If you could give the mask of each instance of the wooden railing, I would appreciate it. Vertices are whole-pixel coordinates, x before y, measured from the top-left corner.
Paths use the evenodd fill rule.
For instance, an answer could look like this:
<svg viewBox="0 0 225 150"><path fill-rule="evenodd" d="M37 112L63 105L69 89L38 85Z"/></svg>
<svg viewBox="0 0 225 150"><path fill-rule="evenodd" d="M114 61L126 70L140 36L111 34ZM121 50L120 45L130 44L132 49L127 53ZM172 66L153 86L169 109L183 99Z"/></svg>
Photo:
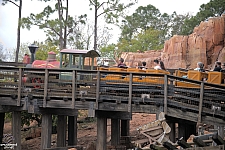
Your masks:
<svg viewBox="0 0 225 150"><path fill-rule="evenodd" d="M52 69L19 68L11 67L0 67L0 105L4 105L23 106L25 97L27 97L31 100L37 100L38 107L49 108L62 108L77 109L81 108L85 104L87 108L90 103L94 104L94 110L120 111L131 112L145 111L142 109L150 109L152 112L160 110L169 115L173 114L176 117L180 117L179 112L188 112L186 117L196 122L202 122L202 120L211 117L218 118L222 123L225 115L225 87L222 85L213 84L202 81L192 80L185 78L164 74L133 72L124 72L97 70L93 71L85 70L74 70ZM176 86L178 82L184 85L190 85L192 86L184 87ZM197 113L197 117L192 117L190 116Z"/></svg>

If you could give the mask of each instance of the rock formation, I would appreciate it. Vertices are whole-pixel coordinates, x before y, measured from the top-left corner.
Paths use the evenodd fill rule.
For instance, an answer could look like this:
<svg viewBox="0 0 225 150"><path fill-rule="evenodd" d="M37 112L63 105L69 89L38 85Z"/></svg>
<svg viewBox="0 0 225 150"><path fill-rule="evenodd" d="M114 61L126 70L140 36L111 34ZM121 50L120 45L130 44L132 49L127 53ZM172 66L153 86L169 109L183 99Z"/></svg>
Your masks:
<svg viewBox="0 0 225 150"><path fill-rule="evenodd" d="M125 59L125 61L128 66L135 67L135 64L139 61L146 61L149 68L153 68L153 60L161 56L161 60L165 63L166 68L170 69L185 68L196 68L197 62L202 62L205 64L205 68L211 69L216 61L225 62L225 14L220 17L210 18L207 20L209 21L201 22L199 26L194 28L192 35L185 36L179 35L175 35L171 38L165 42L163 50L149 50L142 53L139 52L137 53L130 52L126 53L122 53L121 57Z"/></svg>

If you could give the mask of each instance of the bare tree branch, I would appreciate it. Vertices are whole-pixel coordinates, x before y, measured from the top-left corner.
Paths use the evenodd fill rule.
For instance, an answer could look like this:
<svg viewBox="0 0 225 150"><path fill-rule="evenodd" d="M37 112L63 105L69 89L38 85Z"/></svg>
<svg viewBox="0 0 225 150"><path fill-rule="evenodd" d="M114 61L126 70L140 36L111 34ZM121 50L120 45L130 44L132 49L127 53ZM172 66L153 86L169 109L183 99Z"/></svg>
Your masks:
<svg viewBox="0 0 225 150"><path fill-rule="evenodd" d="M104 2L102 3L98 6L97 10L105 3L106 3L108 2Z"/></svg>
<svg viewBox="0 0 225 150"><path fill-rule="evenodd" d="M91 0L89 0L91 4L95 6L94 2Z"/></svg>
<svg viewBox="0 0 225 150"><path fill-rule="evenodd" d="M116 10L120 10L117 8L113 9L107 11L104 11L98 15L96 16L98 17L108 12L115 11Z"/></svg>
<svg viewBox="0 0 225 150"><path fill-rule="evenodd" d="M10 2L18 7L21 7L19 5L14 2L10 0L7 0L7 2Z"/></svg>

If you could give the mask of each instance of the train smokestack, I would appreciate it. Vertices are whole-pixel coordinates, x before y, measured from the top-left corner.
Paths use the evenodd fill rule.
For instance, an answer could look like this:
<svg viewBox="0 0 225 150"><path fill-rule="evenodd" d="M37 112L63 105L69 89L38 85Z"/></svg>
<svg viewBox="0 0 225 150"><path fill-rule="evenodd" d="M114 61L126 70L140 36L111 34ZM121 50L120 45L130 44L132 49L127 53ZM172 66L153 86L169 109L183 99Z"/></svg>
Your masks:
<svg viewBox="0 0 225 150"><path fill-rule="evenodd" d="M34 44L30 44L32 45L28 46L29 49L31 54L31 64L34 62L35 58L35 54L38 48L39 47Z"/></svg>
<svg viewBox="0 0 225 150"><path fill-rule="evenodd" d="M56 53L52 51L48 53L48 56L47 61L56 61Z"/></svg>

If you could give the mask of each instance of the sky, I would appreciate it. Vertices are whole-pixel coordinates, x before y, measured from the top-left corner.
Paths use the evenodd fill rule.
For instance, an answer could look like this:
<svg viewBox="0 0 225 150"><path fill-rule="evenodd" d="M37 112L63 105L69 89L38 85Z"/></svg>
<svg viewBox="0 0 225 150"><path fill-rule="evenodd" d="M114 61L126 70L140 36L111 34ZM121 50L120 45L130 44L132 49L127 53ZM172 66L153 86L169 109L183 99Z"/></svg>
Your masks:
<svg viewBox="0 0 225 150"><path fill-rule="evenodd" d="M154 0L138 0L138 3L130 8L129 7L128 14L132 14L138 6L147 6L149 3L159 9L161 13L165 13L172 14L175 10L179 14L183 14L189 12L193 13L194 16L198 12L200 5L208 3L211 0ZM18 7L10 3L4 6L0 6L0 43L2 43L5 48L15 48L16 46L17 25L18 11ZM94 12L89 9L89 0L69 0L69 14L72 16L86 14L90 20L94 21ZM27 17L31 13L35 13L33 14L40 13L48 4L50 5L55 3L55 1L46 3L35 0L23 0L22 17ZM21 31L21 43L33 43L33 41L38 41L40 42L46 40L45 33L37 27L32 27L31 30L23 29ZM120 32L118 28L114 26L109 26L113 28L113 37L111 43L116 42L119 36ZM98 24L104 26L104 19L98 20ZM127 0L121 0L122 2ZM2 0L0 0L1 4Z"/></svg>

